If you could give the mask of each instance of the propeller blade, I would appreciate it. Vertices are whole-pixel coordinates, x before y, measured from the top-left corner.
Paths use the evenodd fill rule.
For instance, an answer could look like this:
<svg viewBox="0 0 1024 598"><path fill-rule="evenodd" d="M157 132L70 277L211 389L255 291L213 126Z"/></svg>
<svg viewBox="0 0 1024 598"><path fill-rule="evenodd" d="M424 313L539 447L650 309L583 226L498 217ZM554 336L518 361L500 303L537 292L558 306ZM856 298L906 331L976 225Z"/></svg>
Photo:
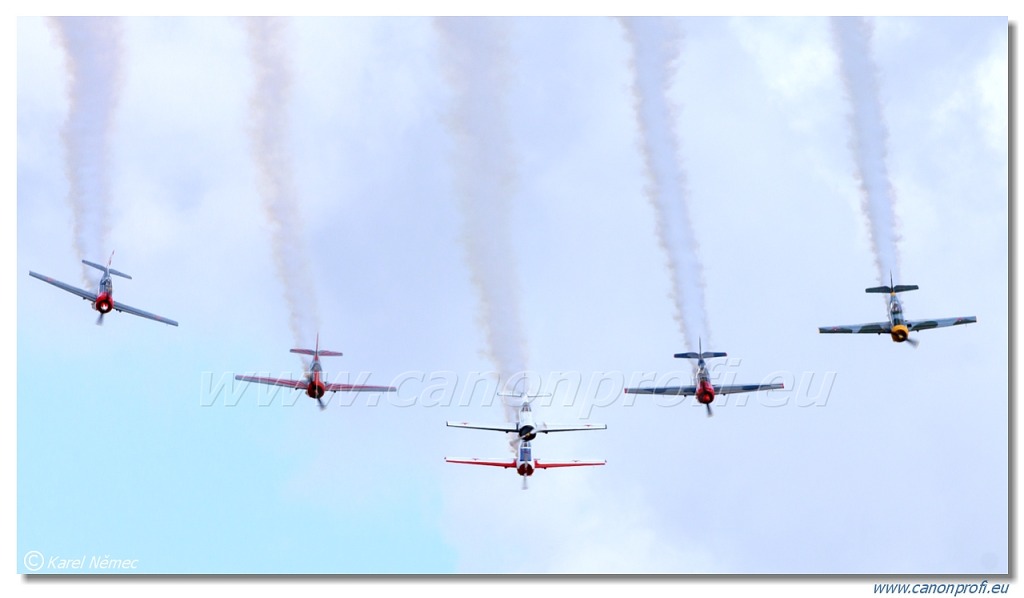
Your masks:
<svg viewBox="0 0 1024 598"><path fill-rule="evenodd" d="M321 411L325 409L325 405L324 404L320 398L315 399L317 400L319 407Z"/></svg>
<svg viewBox="0 0 1024 598"><path fill-rule="evenodd" d="M712 418L713 414L710 403L706 403L705 405L707 410L707 416Z"/></svg>
<svg viewBox="0 0 1024 598"><path fill-rule="evenodd" d="M105 314L101 311L96 321L96 325L101 326L103 325L104 317Z"/></svg>
<svg viewBox="0 0 1024 598"><path fill-rule="evenodd" d="M528 477L524 475L520 477L522 477L522 490L528 490Z"/></svg>
<svg viewBox="0 0 1024 598"><path fill-rule="evenodd" d="M917 348L919 344L919 340L915 339L908 336L907 341L912 347Z"/></svg>

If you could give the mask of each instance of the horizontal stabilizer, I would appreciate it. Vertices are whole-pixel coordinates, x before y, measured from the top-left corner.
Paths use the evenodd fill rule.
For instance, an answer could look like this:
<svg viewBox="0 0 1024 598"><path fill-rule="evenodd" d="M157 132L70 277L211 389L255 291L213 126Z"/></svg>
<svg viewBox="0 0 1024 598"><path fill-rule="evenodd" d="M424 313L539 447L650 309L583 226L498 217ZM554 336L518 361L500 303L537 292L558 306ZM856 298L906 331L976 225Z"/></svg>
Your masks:
<svg viewBox="0 0 1024 598"><path fill-rule="evenodd" d="M706 359L711 358L726 357L728 353L722 352L705 352L701 353L691 352L679 353L674 355L675 358L696 359Z"/></svg>
<svg viewBox="0 0 1024 598"><path fill-rule="evenodd" d="M289 352L300 354L314 356L318 353L314 350L298 348L293 348ZM327 350L319 350L319 356L341 356L344 354L341 352L331 351Z"/></svg>
<svg viewBox="0 0 1024 598"><path fill-rule="evenodd" d="M873 287L865 289L865 293L882 293L889 294L915 290L919 289L918 285L897 285L893 286L885 286Z"/></svg>
<svg viewBox="0 0 1024 598"><path fill-rule="evenodd" d="M109 272L110 274L119 276L128 279L132 279L131 276L114 269L105 267L96 263L91 262L87 260L82 260L83 263L90 266L103 271Z"/></svg>

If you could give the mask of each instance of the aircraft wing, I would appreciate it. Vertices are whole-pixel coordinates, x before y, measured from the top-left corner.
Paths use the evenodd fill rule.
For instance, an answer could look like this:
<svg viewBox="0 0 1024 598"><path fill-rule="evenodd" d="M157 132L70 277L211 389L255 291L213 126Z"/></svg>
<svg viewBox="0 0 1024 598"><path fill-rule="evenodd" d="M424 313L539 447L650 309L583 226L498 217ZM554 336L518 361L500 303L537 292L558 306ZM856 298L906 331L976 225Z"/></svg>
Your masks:
<svg viewBox="0 0 1024 598"><path fill-rule="evenodd" d="M492 466L506 468L515 468L517 464L514 459L490 459L468 458L446 458L445 461L449 463L466 464Z"/></svg>
<svg viewBox="0 0 1024 598"><path fill-rule="evenodd" d="M890 322L879 322L859 325L843 326L819 327L819 333L855 333L866 334L870 333L879 334L885 334L890 332Z"/></svg>
<svg viewBox="0 0 1024 598"><path fill-rule="evenodd" d="M47 276L30 271L30 276L37 278L83 298L90 301L95 301L98 295L56 280Z"/></svg>
<svg viewBox="0 0 1024 598"><path fill-rule="evenodd" d="M365 392L394 392L398 389L394 387L386 386L374 386L356 385L336 383L326 384L325 390L332 392L342 391Z"/></svg>
<svg viewBox="0 0 1024 598"><path fill-rule="evenodd" d="M499 424L477 424L466 422L456 422L448 421L446 426L474 429L497 431L501 432L516 433L518 429L515 424L511 423Z"/></svg>
<svg viewBox="0 0 1024 598"><path fill-rule="evenodd" d="M545 423L535 430L540 433L571 431L602 430L608 427L604 424L594 424L572 425L549 424Z"/></svg>
<svg viewBox="0 0 1024 598"><path fill-rule="evenodd" d="M534 465L537 469L555 468L566 467L591 466L602 466L606 464L606 461L602 460L574 460L558 462L559 461L547 461L535 460Z"/></svg>
<svg viewBox="0 0 1024 598"><path fill-rule="evenodd" d="M906 323L909 330L914 331L972 323L976 323L976 317L971 316L967 317L961 317L930 320L907 321Z"/></svg>
<svg viewBox="0 0 1024 598"><path fill-rule="evenodd" d="M624 393L641 394L683 395L688 396L695 395L697 388L694 386L684 386L680 387L660 387L638 388L628 388L624 389Z"/></svg>
<svg viewBox="0 0 1024 598"><path fill-rule="evenodd" d="M178 322L133 307L114 301L113 308L114 310L127 313L141 317L146 318L173 326L178 326Z"/></svg>
<svg viewBox="0 0 1024 598"><path fill-rule="evenodd" d="M784 389L783 383L772 383L770 384L758 384L732 385L714 386L715 393L723 395L730 394L751 392L755 392L763 390L769 390Z"/></svg>
<svg viewBox="0 0 1024 598"><path fill-rule="evenodd" d="M278 379L252 376L236 375L234 379L249 382L254 382L262 384L273 385L295 389L306 390L308 387L308 381L302 381L287 379Z"/></svg>

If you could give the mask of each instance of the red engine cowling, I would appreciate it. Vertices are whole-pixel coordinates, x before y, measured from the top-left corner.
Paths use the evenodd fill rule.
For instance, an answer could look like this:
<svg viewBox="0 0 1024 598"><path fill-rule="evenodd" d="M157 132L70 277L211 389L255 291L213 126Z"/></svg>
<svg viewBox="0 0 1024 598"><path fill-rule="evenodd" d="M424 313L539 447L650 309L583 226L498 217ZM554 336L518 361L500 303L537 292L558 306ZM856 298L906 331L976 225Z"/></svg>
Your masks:
<svg viewBox="0 0 1024 598"><path fill-rule="evenodd" d="M102 314L108 313L112 310L113 306L113 301L108 297L104 295L98 297L94 303L93 307Z"/></svg>
<svg viewBox="0 0 1024 598"><path fill-rule="evenodd" d="M517 472L519 475L528 476L532 475L534 469L532 464L528 463L521 463L517 468Z"/></svg>
<svg viewBox="0 0 1024 598"><path fill-rule="evenodd" d="M715 398L714 388L708 382L702 382L698 388L696 394L697 401L703 404L710 404Z"/></svg>
<svg viewBox="0 0 1024 598"><path fill-rule="evenodd" d="M307 388L307 393L311 398L318 399L322 398L324 395L326 390L324 385L320 383L311 383L308 389Z"/></svg>

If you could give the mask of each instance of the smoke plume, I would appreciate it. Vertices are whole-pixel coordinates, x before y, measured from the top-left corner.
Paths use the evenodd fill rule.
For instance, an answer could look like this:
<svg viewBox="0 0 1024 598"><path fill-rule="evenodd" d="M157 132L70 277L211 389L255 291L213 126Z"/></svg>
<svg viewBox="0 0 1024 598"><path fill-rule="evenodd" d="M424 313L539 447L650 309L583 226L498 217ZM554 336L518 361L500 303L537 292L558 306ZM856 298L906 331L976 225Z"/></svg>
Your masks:
<svg viewBox="0 0 1024 598"><path fill-rule="evenodd" d="M434 21L441 37L441 58L447 80L454 94L454 104L447 118L447 124L455 140L455 181L460 209L464 219L463 241L472 280L480 299L480 319L486 334L487 354L504 381L526 369L526 349L519 307L519 290L513 257L514 248L508 223L516 186L516 161L507 124L506 97L510 67L507 46L507 30L502 20L485 18L445 18ZM507 419L515 419L515 410L504 401Z"/></svg>
<svg viewBox="0 0 1024 598"><path fill-rule="evenodd" d="M313 282L307 259L308 253L302 241L304 234L288 148L288 114L292 77L289 67L286 29L288 24L283 18L246 18L251 60L254 68L255 84L250 105L251 124L250 131L259 178L258 188L271 230L271 250L288 309L290 326L296 347L309 347L320 327Z"/></svg>
<svg viewBox="0 0 1024 598"><path fill-rule="evenodd" d="M894 208L894 191L888 174L886 145L888 136L881 105L876 67L871 56L872 27L868 21L861 17L832 18L832 28L845 86L852 108L850 119L851 131L850 145L854 155L861 192L861 207L868 221L870 238L880 284L888 284L890 272L896 284L900 282L898 243L900 239Z"/></svg>
<svg viewBox="0 0 1024 598"><path fill-rule="evenodd" d="M68 88L69 112L61 133L65 151L65 165L69 186L68 200L72 211L73 244L78 260L104 261L110 231L109 212L110 196L110 148L114 114L120 89L122 53L120 20L113 18L82 17L59 17L50 20L65 56L69 81ZM87 288L95 271L82 264L82 281Z"/></svg>
<svg viewBox="0 0 1024 598"><path fill-rule="evenodd" d="M703 337L707 347L709 331L705 306L703 269L700 261L699 248L690 219L685 175L681 163L675 113L669 98L675 64L680 54L681 34L675 21L663 18L621 18L621 22L632 51L631 64L635 112L641 137L640 146L648 181L645 191L656 212L658 240L665 253L671 280L670 296L674 305L674 317L690 350L697 350L698 338Z"/></svg>

